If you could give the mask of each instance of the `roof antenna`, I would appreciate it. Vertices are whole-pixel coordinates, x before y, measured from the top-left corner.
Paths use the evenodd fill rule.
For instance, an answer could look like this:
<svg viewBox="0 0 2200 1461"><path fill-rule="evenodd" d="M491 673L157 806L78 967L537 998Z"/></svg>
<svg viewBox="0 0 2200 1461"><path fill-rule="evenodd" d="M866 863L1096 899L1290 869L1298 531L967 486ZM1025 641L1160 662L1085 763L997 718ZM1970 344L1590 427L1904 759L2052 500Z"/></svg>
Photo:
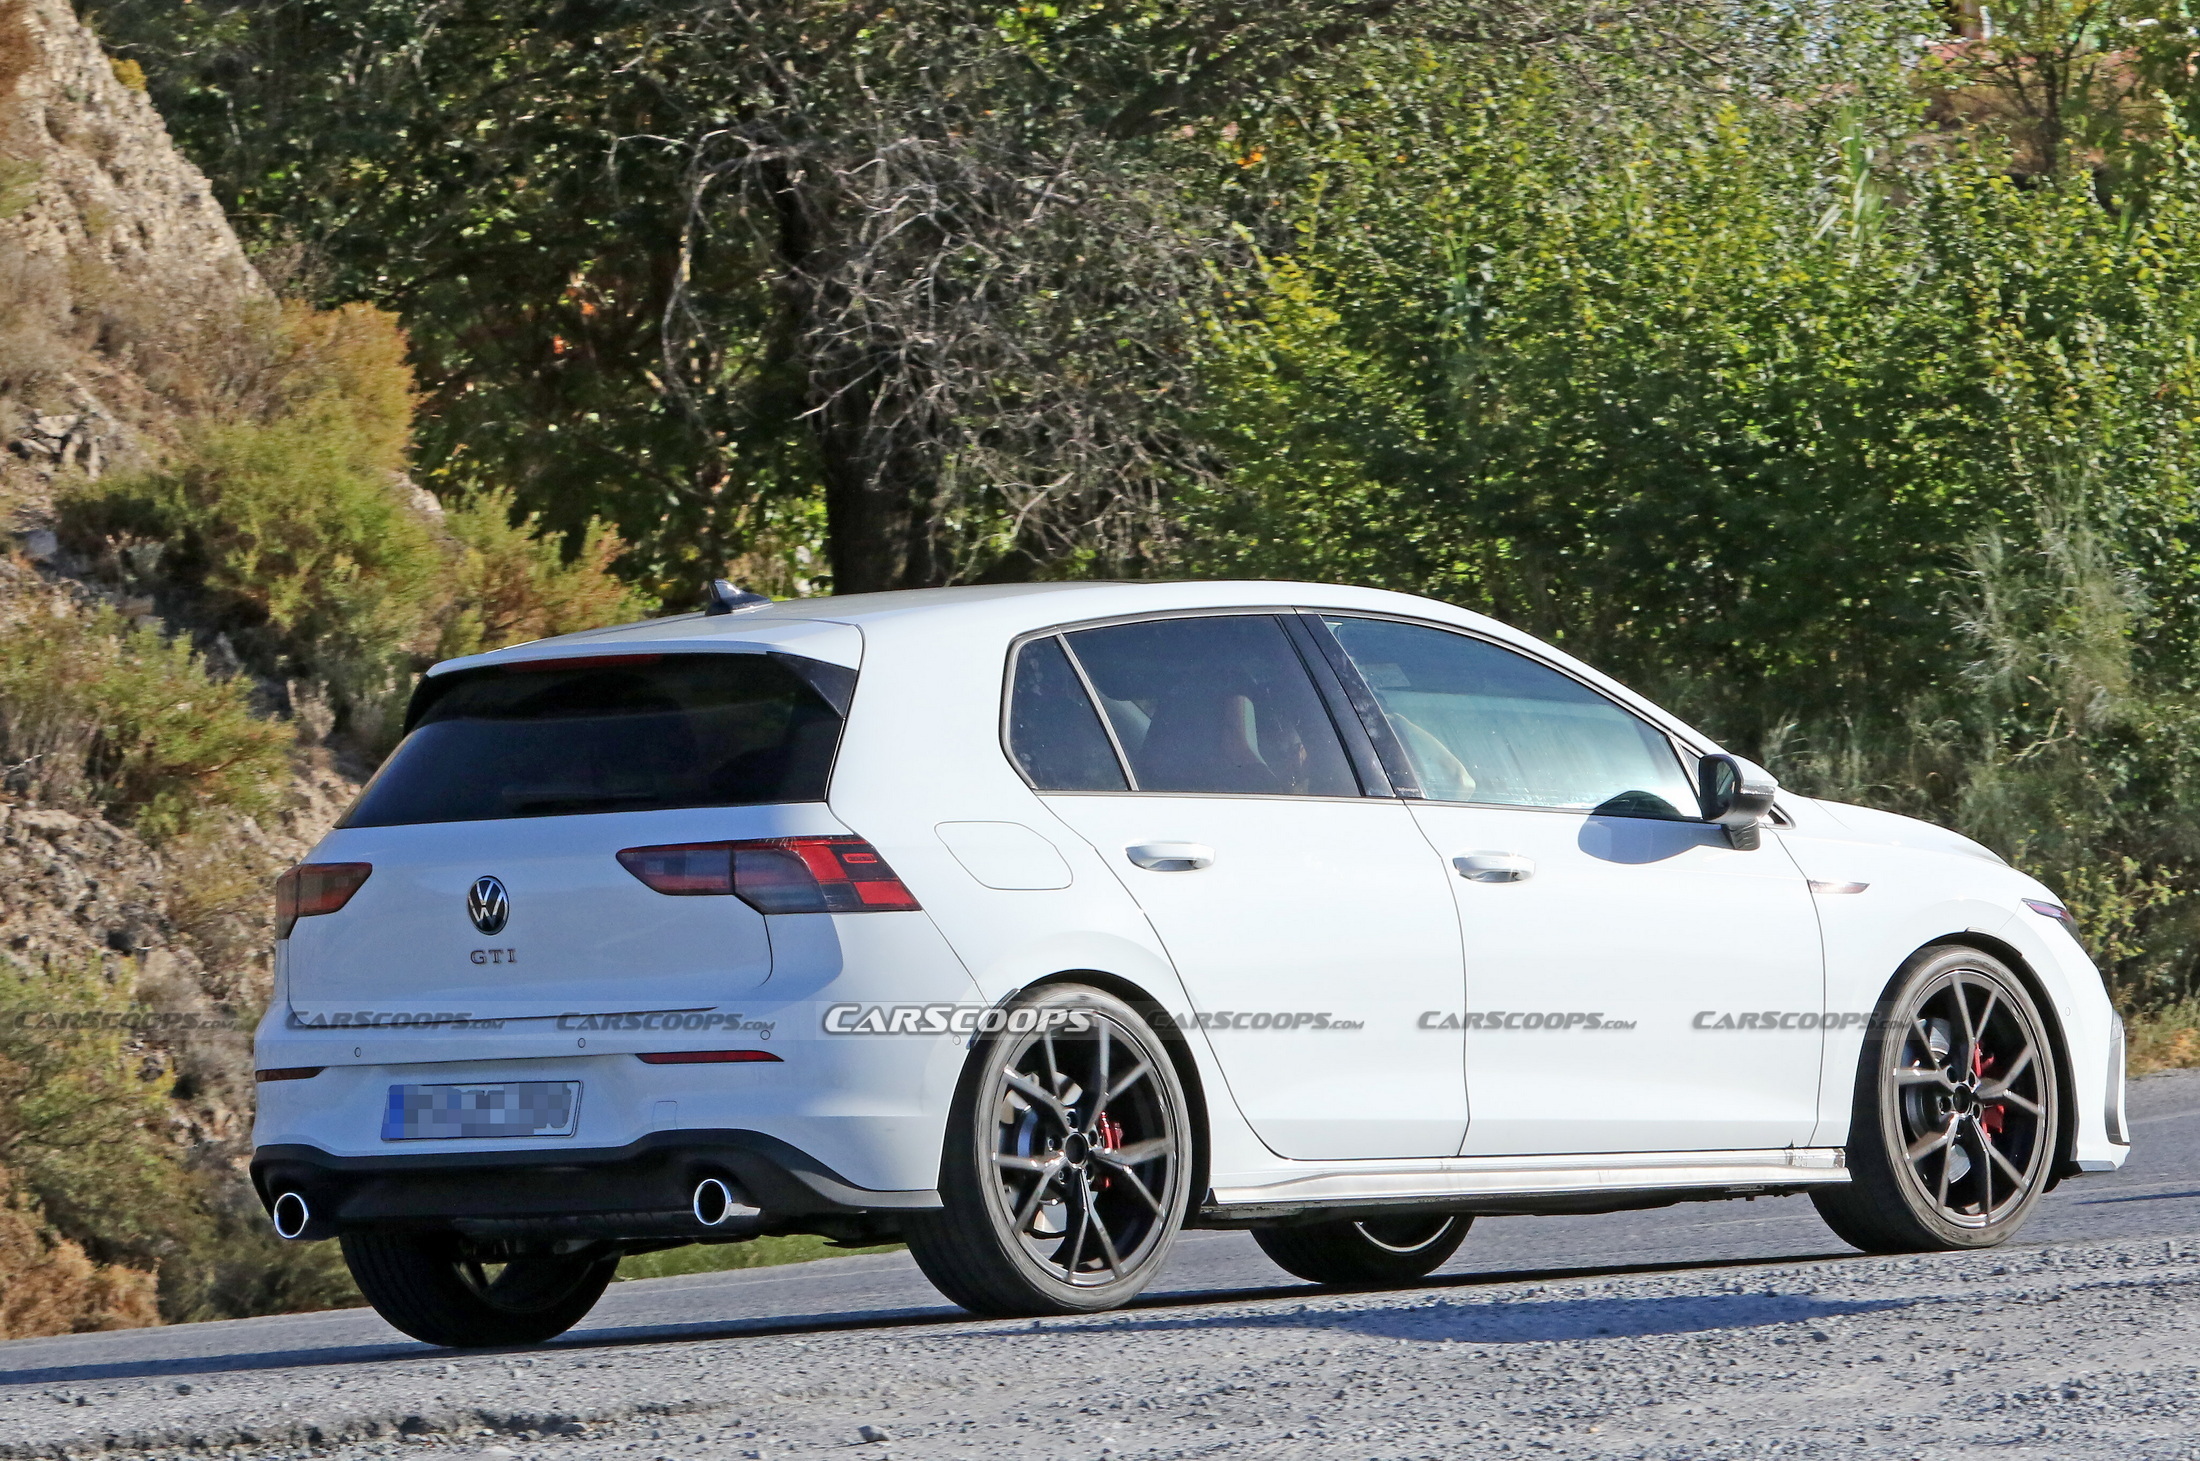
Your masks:
<svg viewBox="0 0 2200 1461"><path fill-rule="evenodd" d="M764 606L773 602L768 596L743 590L726 579L712 579L706 586L706 604L702 612L706 616L723 615Z"/></svg>

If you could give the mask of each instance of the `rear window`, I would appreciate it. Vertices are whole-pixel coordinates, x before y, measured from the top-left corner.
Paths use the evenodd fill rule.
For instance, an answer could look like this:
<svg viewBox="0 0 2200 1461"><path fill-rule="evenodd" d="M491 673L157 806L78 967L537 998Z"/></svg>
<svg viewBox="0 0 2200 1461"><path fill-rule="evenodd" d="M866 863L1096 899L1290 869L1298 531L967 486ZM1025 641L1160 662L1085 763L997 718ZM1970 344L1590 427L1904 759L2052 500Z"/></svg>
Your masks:
<svg viewBox="0 0 2200 1461"><path fill-rule="evenodd" d="M359 827L824 800L854 672L784 654L710 653L622 656L481 669L429 680L416 698L409 732L340 825Z"/></svg>

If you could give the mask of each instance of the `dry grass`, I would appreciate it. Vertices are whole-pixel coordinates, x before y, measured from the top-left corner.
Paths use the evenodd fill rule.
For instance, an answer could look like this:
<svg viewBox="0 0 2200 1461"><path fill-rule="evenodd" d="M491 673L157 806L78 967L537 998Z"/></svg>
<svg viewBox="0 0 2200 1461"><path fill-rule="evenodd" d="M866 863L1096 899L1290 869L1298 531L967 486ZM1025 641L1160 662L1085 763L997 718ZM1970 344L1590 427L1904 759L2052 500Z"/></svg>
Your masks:
<svg viewBox="0 0 2200 1461"><path fill-rule="evenodd" d="M160 1324L155 1295L156 1280L154 1274L119 1265L94 1263L80 1246L52 1232L29 1197L15 1190L11 1174L0 1167L0 1340L65 1333L140 1327Z"/></svg>
<svg viewBox="0 0 2200 1461"><path fill-rule="evenodd" d="M254 1009L265 1002L269 988L268 951L272 945L270 888L284 865L284 858L230 826L211 824L172 840L161 849L166 898L165 910L181 941L198 956L204 970L204 993L217 1004Z"/></svg>
<svg viewBox="0 0 2200 1461"><path fill-rule="evenodd" d="M2200 1066L2200 999L2191 999L2140 1013L2127 1013L2127 1070L2133 1077L2162 1070Z"/></svg>
<svg viewBox="0 0 2200 1461"><path fill-rule="evenodd" d="M758 1238L738 1243L700 1244L625 1257L616 1272L619 1280L664 1277L809 1262L822 1259L896 1251L903 1245L896 1244L850 1249L835 1246L828 1240L813 1234Z"/></svg>

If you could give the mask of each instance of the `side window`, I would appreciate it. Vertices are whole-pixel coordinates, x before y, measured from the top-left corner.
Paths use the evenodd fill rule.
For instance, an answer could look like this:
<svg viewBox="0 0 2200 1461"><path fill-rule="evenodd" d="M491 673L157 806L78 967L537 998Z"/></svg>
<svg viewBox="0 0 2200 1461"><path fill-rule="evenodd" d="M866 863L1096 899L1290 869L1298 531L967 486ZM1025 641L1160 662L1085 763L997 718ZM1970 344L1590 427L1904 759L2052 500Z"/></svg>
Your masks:
<svg viewBox="0 0 2200 1461"><path fill-rule="evenodd" d="M1307 795L1354 797L1362 794L1336 730L1297 652L1273 616L1194 616L1086 630L1066 637L1097 691L1140 791Z"/></svg>
<svg viewBox="0 0 2200 1461"><path fill-rule="evenodd" d="M1628 711L1564 674L1501 647L1439 629L1379 620L1330 618L1326 621L1366 680L1412 763L1425 797L1432 800L1603 811L1610 815L1693 820L1697 803L1691 782L1666 736Z"/></svg>
<svg viewBox="0 0 2200 1461"><path fill-rule="evenodd" d="M1028 641L1017 653L1010 703L1008 734L1010 752L1036 789L1064 791L1126 791L1124 773L1099 718L1058 637Z"/></svg>

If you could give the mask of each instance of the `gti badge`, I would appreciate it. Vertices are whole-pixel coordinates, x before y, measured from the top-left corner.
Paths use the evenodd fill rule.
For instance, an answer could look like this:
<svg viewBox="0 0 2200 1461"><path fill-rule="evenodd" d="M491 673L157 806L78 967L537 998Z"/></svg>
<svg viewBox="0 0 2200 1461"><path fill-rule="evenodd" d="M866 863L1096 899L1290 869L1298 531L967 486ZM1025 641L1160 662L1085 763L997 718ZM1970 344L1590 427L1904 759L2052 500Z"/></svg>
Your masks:
<svg viewBox="0 0 2200 1461"><path fill-rule="evenodd" d="M508 922L510 910L507 890L498 878L485 875L474 882L467 895L467 912L472 922L482 934L492 936L502 931Z"/></svg>

